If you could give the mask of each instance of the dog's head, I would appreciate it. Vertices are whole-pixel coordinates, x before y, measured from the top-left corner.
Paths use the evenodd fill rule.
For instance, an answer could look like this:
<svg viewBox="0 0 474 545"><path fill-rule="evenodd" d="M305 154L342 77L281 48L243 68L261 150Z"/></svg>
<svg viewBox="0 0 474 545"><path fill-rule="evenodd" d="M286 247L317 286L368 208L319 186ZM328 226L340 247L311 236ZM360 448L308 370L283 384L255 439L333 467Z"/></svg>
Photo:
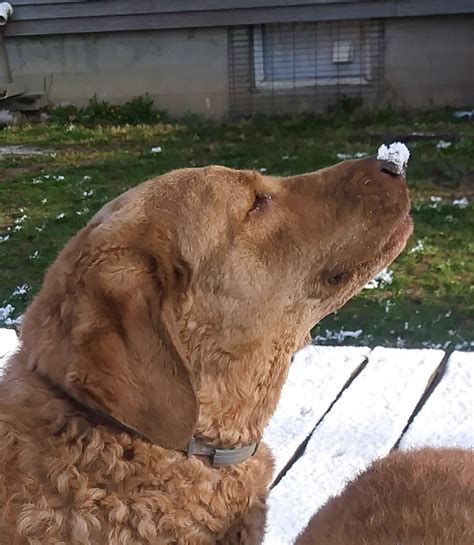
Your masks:
<svg viewBox="0 0 474 545"><path fill-rule="evenodd" d="M313 324L339 307L401 252L411 231L407 191L404 177L391 175L375 158L346 162L309 174L283 179L219 167L174 171L138 186L106 205L66 246L46 275L43 288L28 310L23 327L23 346L31 367L46 376L81 403L109 415L163 447L183 448L194 432L229 445L258 440L276 404L292 353L303 344Z"/></svg>

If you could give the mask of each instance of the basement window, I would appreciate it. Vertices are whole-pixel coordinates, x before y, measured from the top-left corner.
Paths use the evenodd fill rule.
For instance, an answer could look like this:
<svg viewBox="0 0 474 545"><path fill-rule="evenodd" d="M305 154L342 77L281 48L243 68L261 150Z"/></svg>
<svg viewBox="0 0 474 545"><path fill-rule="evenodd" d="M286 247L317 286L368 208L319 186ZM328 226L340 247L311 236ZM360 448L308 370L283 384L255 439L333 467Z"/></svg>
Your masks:
<svg viewBox="0 0 474 545"><path fill-rule="evenodd" d="M255 86L262 89L270 88L272 89L330 85L363 85L371 82L371 43L364 22L354 21L326 22L257 25L253 27L253 54Z"/></svg>

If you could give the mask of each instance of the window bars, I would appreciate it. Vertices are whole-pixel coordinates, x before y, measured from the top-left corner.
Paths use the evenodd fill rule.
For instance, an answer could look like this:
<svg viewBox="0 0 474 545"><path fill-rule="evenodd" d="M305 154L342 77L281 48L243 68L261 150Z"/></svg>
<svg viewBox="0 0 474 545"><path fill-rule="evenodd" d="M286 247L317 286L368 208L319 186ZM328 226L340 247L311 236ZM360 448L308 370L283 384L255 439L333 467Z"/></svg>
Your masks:
<svg viewBox="0 0 474 545"><path fill-rule="evenodd" d="M381 99L383 75L383 22L375 20L365 21L341 21L271 24L229 27L229 75L230 109L232 115L246 115L256 113L274 114L307 111L324 111L342 99L355 99L369 107Z"/></svg>

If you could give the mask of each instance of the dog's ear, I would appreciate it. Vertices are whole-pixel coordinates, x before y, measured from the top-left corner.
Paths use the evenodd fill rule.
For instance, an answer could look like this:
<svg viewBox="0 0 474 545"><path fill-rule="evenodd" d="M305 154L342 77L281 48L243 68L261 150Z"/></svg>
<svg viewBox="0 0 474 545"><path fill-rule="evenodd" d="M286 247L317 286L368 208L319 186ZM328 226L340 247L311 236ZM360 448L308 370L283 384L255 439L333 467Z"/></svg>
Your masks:
<svg viewBox="0 0 474 545"><path fill-rule="evenodd" d="M141 251L118 247L88 258L86 267L79 271L64 271L65 260L60 258L48 273L44 286L25 319L25 341L31 364L84 406L106 414L160 446L176 449L185 447L194 432L198 415L198 406L190 369L177 327L174 310L174 299L180 284L186 281L186 267L167 256L153 256ZM43 292L50 298L47 313L54 307L54 311L41 325L37 316ZM51 296L55 281L57 293Z"/></svg>

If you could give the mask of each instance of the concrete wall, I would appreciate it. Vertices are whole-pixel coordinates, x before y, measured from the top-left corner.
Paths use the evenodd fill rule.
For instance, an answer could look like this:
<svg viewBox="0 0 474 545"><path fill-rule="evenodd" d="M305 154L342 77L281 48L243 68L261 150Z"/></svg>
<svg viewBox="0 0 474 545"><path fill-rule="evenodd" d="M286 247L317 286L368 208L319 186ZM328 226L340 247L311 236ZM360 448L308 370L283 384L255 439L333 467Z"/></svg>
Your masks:
<svg viewBox="0 0 474 545"><path fill-rule="evenodd" d="M4 41L14 81L19 86L23 85L28 92L46 91L48 99L54 104L69 102L79 105L84 104L95 94L100 98L116 103L123 102L135 96L147 93L154 99L157 107L178 114L190 112L216 117L227 114L228 106L227 28L191 29L174 30L45 36L41 37L8 37Z"/></svg>
<svg viewBox="0 0 474 545"><path fill-rule="evenodd" d="M149 93L158 107L179 115L191 112L219 118L230 113L249 113L256 111L271 113L300 110L318 110L335 100L344 89L314 88L305 93L274 93L267 96L254 90L251 43L249 36L228 42L228 26L217 28L158 30L41 36L6 36L4 43L15 85L30 93L45 92L48 100L54 104L69 102L79 105L86 104L93 95L115 103L123 102L135 96ZM474 104L474 15L459 15L385 19L384 43L378 63L384 80L372 89L355 89L368 103L381 101L404 107L457 106ZM250 27L239 27L246 36ZM229 93L233 99L229 105Z"/></svg>
<svg viewBox="0 0 474 545"><path fill-rule="evenodd" d="M474 15L424 17L408 19L387 19L385 25L385 98L392 103L403 107L458 106L474 104Z"/></svg>

